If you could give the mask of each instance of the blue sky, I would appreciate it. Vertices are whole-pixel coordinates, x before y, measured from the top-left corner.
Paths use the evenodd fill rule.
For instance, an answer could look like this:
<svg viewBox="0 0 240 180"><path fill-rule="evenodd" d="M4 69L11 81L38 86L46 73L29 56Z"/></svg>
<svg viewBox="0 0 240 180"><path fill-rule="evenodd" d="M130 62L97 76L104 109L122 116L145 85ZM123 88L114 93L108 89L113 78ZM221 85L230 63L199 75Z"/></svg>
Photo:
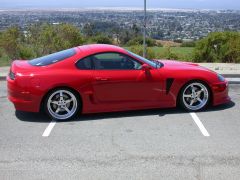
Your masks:
<svg viewBox="0 0 240 180"><path fill-rule="evenodd" d="M3 8L72 8L93 7L143 7L143 0L0 0L0 9ZM147 0L148 7L151 8L187 8L208 9L235 9L240 10L240 0Z"/></svg>

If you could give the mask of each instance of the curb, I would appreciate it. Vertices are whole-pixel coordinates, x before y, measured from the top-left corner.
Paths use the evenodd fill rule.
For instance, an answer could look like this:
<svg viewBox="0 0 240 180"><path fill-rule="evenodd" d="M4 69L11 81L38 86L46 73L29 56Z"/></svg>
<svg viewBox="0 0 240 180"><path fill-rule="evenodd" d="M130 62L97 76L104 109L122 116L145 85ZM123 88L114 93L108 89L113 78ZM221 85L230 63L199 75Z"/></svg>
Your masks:
<svg viewBox="0 0 240 180"><path fill-rule="evenodd" d="M229 84L240 84L240 78L226 78Z"/></svg>
<svg viewBox="0 0 240 180"><path fill-rule="evenodd" d="M6 80L6 76L0 76L0 79L1 81Z"/></svg>
<svg viewBox="0 0 240 180"><path fill-rule="evenodd" d="M226 78L240 78L240 74L220 74Z"/></svg>

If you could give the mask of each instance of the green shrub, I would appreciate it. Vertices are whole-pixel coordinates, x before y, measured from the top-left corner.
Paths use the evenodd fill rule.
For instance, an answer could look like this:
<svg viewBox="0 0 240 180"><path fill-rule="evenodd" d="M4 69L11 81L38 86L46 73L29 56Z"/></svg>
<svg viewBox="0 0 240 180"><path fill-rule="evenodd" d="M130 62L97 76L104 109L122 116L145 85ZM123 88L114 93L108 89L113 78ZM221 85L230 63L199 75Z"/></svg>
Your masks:
<svg viewBox="0 0 240 180"><path fill-rule="evenodd" d="M104 35L96 35L98 36L93 37L91 41L94 43L101 44L112 44L113 43L112 39Z"/></svg>
<svg viewBox="0 0 240 180"><path fill-rule="evenodd" d="M181 39L175 39L174 42L177 43L183 43L183 40Z"/></svg>
<svg viewBox="0 0 240 180"><path fill-rule="evenodd" d="M5 54L12 59L17 59L21 58L26 59L32 58L36 56L41 56L62 50L81 45L83 44L84 40L83 36L81 34L79 29L73 25L67 24L52 25L48 24L34 24L36 25L29 26L26 32L24 33L17 28L18 27L13 27L8 29L4 31L0 34L0 46L4 51Z"/></svg>
<svg viewBox="0 0 240 180"><path fill-rule="evenodd" d="M10 64L11 62L11 61L10 57L6 55L6 54L2 48L0 48L0 68L2 66L6 66Z"/></svg>
<svg viewBox="0 0 240 180"><path fill-rule="evenodd" d="M6 54L12 59L16 59L18 57L19 51L19 47L21 36L20 30L16 27L13 27L9 28L5 31L1 33L0 40L0 48L3 49Z"/></svg>
<svg viewBox="0 0 240 180"><path fill-rule="evenodd" d="M143 43L143 37L139 36L137 37L132 39L128 41L126 45L129 46L142 45ZM146 44L149 48L150 47L156 46L156 40L155 40L151 38L146 38Z"/></svg>
<svg viewBox="0 0 240 180"><path fill-rule="evenodd" d="M215 33L210 33L207 37L197 42L194 53L194 57L197 62L201 62L206 61L204 62L209 62L238 63L240 62L240 32L213 32Z"/></svg>
<svg viewBox="0 0 240 180"><path fill-rule="evenodd" d="M196 45L197 44L193 41L194 42L183 42L181 45L181 47L195 47Z"/></svg>
<svg viewBox="0 0 240 180"><path fill-rule="evenodd" d="M27 60L35 58L37 56L36 53L35 53L33 48L28 46L20 46L19 55L20 58L23 59L29 59Z"/></svg>

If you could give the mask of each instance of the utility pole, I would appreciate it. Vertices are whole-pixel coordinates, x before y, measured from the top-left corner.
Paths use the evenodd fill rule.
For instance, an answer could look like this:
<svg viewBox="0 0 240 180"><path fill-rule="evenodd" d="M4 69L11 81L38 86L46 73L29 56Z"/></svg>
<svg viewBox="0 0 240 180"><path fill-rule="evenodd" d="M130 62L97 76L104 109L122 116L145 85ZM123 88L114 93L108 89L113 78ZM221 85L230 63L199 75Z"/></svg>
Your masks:
<svg viewBox="0 0 240 180"><path fill-rule="evenodd" d="M145 59L146 55L146 0L144 0L144 27L143 32L144 30L143 35L143 56Z"/></svg>

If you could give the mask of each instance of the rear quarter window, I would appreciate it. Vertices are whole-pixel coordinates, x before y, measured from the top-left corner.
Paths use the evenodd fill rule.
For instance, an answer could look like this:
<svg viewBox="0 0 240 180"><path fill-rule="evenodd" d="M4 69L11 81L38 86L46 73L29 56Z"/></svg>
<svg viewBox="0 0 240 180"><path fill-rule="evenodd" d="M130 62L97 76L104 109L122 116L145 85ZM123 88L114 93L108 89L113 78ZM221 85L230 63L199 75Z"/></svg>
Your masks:
<svg viewBox="0 0 240 180"><path fill-rule="evenodd" d="M74 48L69 49L65 50L59 52L48 55L34 59L29 61L30 64L34 66L44 66L59 62L76 54L76 50L75 52Z"/></svg>

